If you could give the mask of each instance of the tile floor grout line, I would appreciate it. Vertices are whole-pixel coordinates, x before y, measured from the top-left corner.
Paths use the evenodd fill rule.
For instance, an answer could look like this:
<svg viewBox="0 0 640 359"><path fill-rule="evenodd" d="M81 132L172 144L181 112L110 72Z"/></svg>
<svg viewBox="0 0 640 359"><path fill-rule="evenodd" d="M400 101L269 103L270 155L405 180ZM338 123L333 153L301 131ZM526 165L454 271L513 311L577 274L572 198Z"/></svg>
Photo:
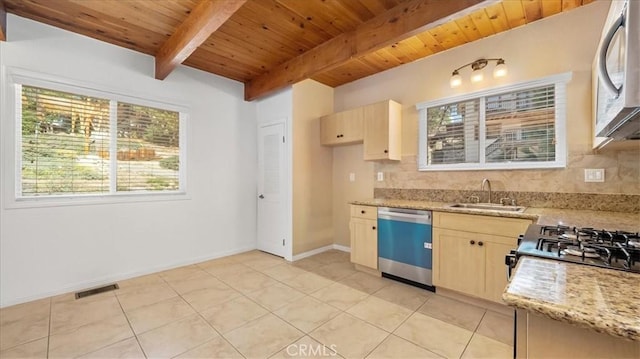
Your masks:
<svg viewBox="0 0 640 359"><path fill-rule="evenodd" d="M240 351L237 347L236 347L225 337L223 333L219 331L203 317L200 315L203 320L211 327L212 327L214 331L219 334L219 337L223 339L226 342L238 353L243 357L246 358ZM193 348L188 349L188 350L183 353L176 355L177 356L199 347L217 338L212 338L212 339ZM198 314L200 314L199 311ZM238 328L233 329L234 330Z"/></svg>
<svg viewBox="0 0 640 359"><path fill-rule="evenodd" d="M366 358L370 355L384 342L393 334L389 332L385 331L387 334L384 339L364 355L364 358Z"/></svg>
<svg viewBox="0 0 640 359"><path fill-rule="evenodd" d="M413 315L418 314L422 315L438 320L437 318L434 318L418 311L421 306L422 308L422 304L418 309L414 310L414 312L390 334L397 336L397 337L415 345L421 348L437 355L443 358L447 358L446 357L441 355L438 353L436 353L430 349L425 347L419 343L413 341L408 338L403 337L395 334L395 333L404 323L410 319ZM450 323L444 322L443 320L443 323L451 324Z"/></svg>
<svg viewBox="0 0 640 359"><path fill-rule="evenodd" d="M474 335L476 333L485 317L487 313L487 309L486 308L481 318L478 322L476 326L473 331Z"/></svg>
<svg viewBox="0 0 640 359"><path fill-rule="evenodd" d="M180 298L196 312L201 319L202 319L224 340L238 353L243 357L246 358L240 351L238 348L237 348L229 341L227 339L222 332L218 330L210 323L206 319L199 310L198 310L190 303L184 298L183 298L181 293L177 293ZM181 355L187 352L205 344L215 339L216 338L212 338L212 339L193 348L191 348L184 352L176 355L177 356ZM223 303L217 303L219 304L226 303L231 301L237 299L238 297L221 302ZM205 309L206 311L212 307ZM209 273L211 275L215 277L214 275ZM234 330L238 328L234 328ZM239 294L243 295L242 293Z"/></svg>
<svg viewBox="0 0 640 359"><path fill-rule="evenodd" d="M136 341L145 358L148 358L148 356L140 342L137 334L133 328L130 320L129 319L127 314L123 307L117 294L113 293L120 307L125 318Z"/></svg>
<svg viewBox="0 0 640 359"><path fill-rule="evenodd" d="M47 351L46 355L47 359L49 358L50 343L51 331L52 322L53 302L53 297L49 297L49 318L47 340Z"/></svg>
<svg viewBox="0 0 640 359"><path fill-rule="evenodd" d="M187 304L199 317L221 337L226 341L239 353L238 349L231 344L226 338L203 317L202 314L177 291L171 285L165 278L160 275L158 276L169 288L175 292L177 296ZM138 338L138 334L134 331L130 321L119 299L118 300L119 305L120 303L120 307L125 315L129 324L139 346L142 351L142 354L144 354L145 358L148 358L147 354L142 346ZM194 314L190 314L183 317L168 323L166 323L158 327L152 328L142 333L140 333L141 335L157 329L162 328L180 321ZM198 345L192 348L190 348L181 353L179 353L173 356L174 357L181 355L185 353L202 345L211 341L216 338L212 338L212 339ZM160 301L160 302L153 303L141 306L139 308L133 309L135 310L155 304L162 302L162 301L171 299L174 297L168 298ZM201 268L198 268L212 276L215 277L214 275L208 272Z"/></svg>
<svg viewBox="0 0 640 359"><path fill-rule="evenodd" d="M478 323L475 329L469 339L464 349L460 355L460 357L462 357L466 351L475 334L486 314L486 308L484 313L482 317Z"/></svg>
<svg viewBox="0 0 640 359"><path fill-rule="evenodd" d="M397 337L415 345L423 349L433 353L432 351L424 347L405 338L395 335L395 332L413 316L414 314L419 313L418 311L426 302L430 298L427 298L427 300L417 308L398 325L394 330L390 332L390 335L393 335ZM440 354L434 353L438 356Z"/></svg>
<svg viewBox="0 0 640 359"><path fill-rule="evenodd" d="M307 336L304 332L299 330L303 335L302 336L297 338L288 344L284 345L283 347L279 348L273 353L268 356L267 357L267 358L271 358L273 357L286 348L287 348L298 341L306 336Z"/></svg>

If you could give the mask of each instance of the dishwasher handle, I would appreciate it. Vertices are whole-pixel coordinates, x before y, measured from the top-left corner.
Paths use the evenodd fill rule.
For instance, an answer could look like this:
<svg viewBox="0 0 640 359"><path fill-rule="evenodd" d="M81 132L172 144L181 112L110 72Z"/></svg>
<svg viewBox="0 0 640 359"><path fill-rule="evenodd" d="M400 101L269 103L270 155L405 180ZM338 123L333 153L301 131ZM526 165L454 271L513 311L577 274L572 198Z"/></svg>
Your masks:
<svg viewBox="0 0 640 359"><path fill-rule="evenodd" d="M378 219L385 219L395 221L410 222L427 224L431 224L431 211L421 211L401 210L403 212L379 208L378 213Z"/></svg>

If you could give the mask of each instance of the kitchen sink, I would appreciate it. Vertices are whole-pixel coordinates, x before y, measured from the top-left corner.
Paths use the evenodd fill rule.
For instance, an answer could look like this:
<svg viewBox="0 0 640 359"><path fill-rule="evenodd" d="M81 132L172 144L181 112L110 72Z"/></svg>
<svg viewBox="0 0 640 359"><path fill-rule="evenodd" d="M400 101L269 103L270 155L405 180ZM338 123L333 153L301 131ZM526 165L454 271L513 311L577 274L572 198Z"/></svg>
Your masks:
<svg viewBox="0 0 640 359"><path fill-rule="evenodd" d="M452 208L468 209L489 210L494 211L515 212L520 213L524 212L526 208L521 206L514 206L497 204L489 203L457 203L446 206Z"/></svg>

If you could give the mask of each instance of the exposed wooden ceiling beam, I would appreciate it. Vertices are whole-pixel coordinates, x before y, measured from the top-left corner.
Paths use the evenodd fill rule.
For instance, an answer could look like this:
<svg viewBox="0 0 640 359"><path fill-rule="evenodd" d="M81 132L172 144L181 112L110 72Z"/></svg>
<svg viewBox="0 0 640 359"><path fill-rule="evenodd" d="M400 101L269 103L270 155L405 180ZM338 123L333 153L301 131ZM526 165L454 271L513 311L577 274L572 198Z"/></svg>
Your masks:
<svg viewBox="0 0 640 359"><path fill-rule="evenodd" d="M191 55L204 41L233 15L247 0L201 0L191 12L184 22L180 24L176 30L164 44L160 48L155 57L155 78L161 80L166 78L174 69Z"/></svg>
<svg viewBox="0 0 640 359"><path fill-rule="evenodd" d="M7 17L4 2L3 0L0 0L0 41L6 41L6 19Z"/></svg>
<svg viewBox="0 0 640 359"><path fill-rule="evenodd" d="M394 43L405 39L439 25L451 19L453 14L461 16L497 2L497 0L453 0L449 1L435 0L413 0L397 6L362 24L353 30L333 38L318 46L276 67L245 84L245 100L250 101L292 84L314 76L324 71L337 67L353 58L358 58Z"/></svg>

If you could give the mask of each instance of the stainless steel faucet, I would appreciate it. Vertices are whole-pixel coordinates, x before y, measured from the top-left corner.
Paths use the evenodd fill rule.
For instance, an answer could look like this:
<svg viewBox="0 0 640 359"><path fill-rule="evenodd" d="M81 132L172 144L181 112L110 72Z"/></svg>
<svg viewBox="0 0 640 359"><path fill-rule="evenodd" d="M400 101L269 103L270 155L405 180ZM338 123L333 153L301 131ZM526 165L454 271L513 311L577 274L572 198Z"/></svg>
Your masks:
<svg viewBox="0 0 640 359"><path fill-rule="evenodd" d="M491 184L489 180L490 179L484 178L482 182L481 189L481 191L484 191L485 187L485 183L488 187L488 203L491 203Z"/></svg>

